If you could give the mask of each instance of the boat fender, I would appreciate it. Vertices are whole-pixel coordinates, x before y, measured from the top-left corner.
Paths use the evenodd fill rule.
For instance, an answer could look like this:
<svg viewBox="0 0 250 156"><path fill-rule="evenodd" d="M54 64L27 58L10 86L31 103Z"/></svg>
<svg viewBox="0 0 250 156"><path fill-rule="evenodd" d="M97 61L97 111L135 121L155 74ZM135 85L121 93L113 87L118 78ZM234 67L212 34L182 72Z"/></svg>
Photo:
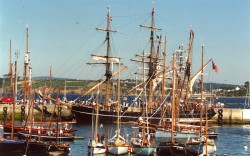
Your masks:
<svg viewBox="0 0 250 156"><path fill-rule="evenodd" d="M128 151L131 152L131 149L129 145L128 147Z"/></svg>

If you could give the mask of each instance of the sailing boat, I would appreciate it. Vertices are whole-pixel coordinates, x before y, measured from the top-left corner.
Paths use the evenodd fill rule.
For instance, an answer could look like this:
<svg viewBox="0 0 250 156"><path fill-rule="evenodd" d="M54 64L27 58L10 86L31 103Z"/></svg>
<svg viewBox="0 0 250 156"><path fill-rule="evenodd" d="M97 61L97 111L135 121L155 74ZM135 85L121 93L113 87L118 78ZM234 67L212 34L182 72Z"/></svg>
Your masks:
<svg viewBox="0 0 250 156"><path fill-rule="evenodd" d="M142 134L137 138L131 138L131 144L132 152L139 155L150 155L154 152L155 146L155 145L152 139L150 138L152 137L150 134L148 118L147 106L147 102L146 103L146 107L143 102L142 104L144 105L142 106L143 110L142 117L139 118L139 129L141 125L142 127ZM146 85L144 85L142 92L145 92L146 90ZM142 58L143 70L144 72L144 58ZM146 98L145 97L143 101L147 101ZM143 75L143 82L144 80L144 73ZM144 121L144 118L146 118L146 121ZM144 53L143 51L143 55L144 57Z"/></svg>
<svg viewBox="0 0 250 156"><path fill-rule="evenodd" d="M159 52L161 41L161 37L158 38L158 42L159 42L157 54L156 55L153 48L154 46L154 31L157 30L162 30L160 29L155 27L154 24L154 13L155 9L154 8L154 3L152 7L151 20L151 27L140 25L142 27L149 28L151 29L150 44L151 42L150 54L149 56L145 56L143 51L142 59L142 61L134 60L131 61L142 62L143 68L143 82L139 85L136 86L144 85L142 92L144 92L145 93L145 97L143 101L146 101L146 106L144 103L142 106L142 116L140 121L139 126L142 126L142 133L140 137L131 139L131 143L133 152L140 155L150 155L154 152L155 148L155 145L154 140L150 134L149 125L149 120L148 114L152 112L152 105L153 99L152 99L154 87L156 82L155 77L156 79L156 74L160 74L156 71L157 68ZM144 72L145 66L144 68L145 61L144 63L144 58L149 58L149 62L148 65L149 69L148 78L145 83L144 76ZM166 36L165 39L165 48L164 55L166 52ZM166 74L163 74L163 80L165 75ZM165 64L165 58L164 60L164 66ZM164 67L164 73L165 71L165 65ZM147 95L146 93L148 90ZM146 121L143 120L146 119Z"/></svg>
<svg viewBox="0 0 250 156"><path fill-rule="evenodd" d="M11 39L10 41L10 75L10 97L12 100L8 102L13 105L12 109L12 124L11 139L5 139L4 136L4 125L0 125L0 154L1 156L14 155L21 155L23 154L26 142L22 140L14 140L14 131L13 126L14 128L15 109L15 102L13 96L11 80L12 82L12 71L11 54Z"/></svg>
<svg viewBox="0 0 250 156"><path fill-rule="evenodd" d="M99 114L99 107L98 98L99 92L99 88L98 88L96 100L97 98L96 103L95 117L94 116L93 114L93 119L94 117L96 121L92 120L92 128L94 125L94 134L93 132L94 137L92 137L91 141L90 139L88 145L88 149L90 154L102 154L106 152L106 147L104 145L104 140L101 140L105 138L100 138L99 134L98 133Z"/></svg>
<svg viewBox="0 0 250 156"><path fill-rule="evenodd" d="M150 54L144 56L140 55L136 55L136 56L147 59L149 71L148 72L148 79L145 81L139 84L126 93L129 94L135 90L147 83L148 97L147 96L148 106L148 114L153 117L149 119L151 123L158 124L161 119L161 114L157 106L154 105L155 100L154 96L156 92L154 90L158 84L160 75L163 75L163 72L165 72L166 68L159 72L156 68L163 67L160 65L161 59L159 55L160 53L160 47L155 51L155 42L156 40L160 46L160 36L156 36L156 31L162 29L155 27L154 19L154 4L152 10L151 21L151 25L149 26L140 25L140 27L146 28L150 29ZM106 62L102 62L98 63L106 65L106 74L105 72L106 80L99 83L83 95L84 96L88 94L92 91L98 86L105 82L106 84L106 94L105 103L104 107L99 110L100 118L101 122L110 122L116 115L116 110L111 105L109 101L110 85L110 78L113 76L110 70L110 66L111 62L115 62L118 58L110 56L108 51L110 50L109 39L109 33L114 31L109 28L110 21L107 21L107 29L102 29L96 28L99 30L107 31L107 35L106 39L107 45L107 56L102 56L92 55L92 58L99 60L106 60ZM72 113L76 116L78 121L87 122L91 122L91 114L93 109L91 106L84 104L85 105L79 104L81 105L72 105ZM138 116L142 116L142 109L138 108L134 109L133 103L129 103L131 104L126 105L124 111L121 121L137 121ZM188 110L183 112L178 116L185 118L193 117L196 114L190 115ZM158 113L154 111L158 109ZM90 63L93 64L98 64L96 63Z"/></svg>
<svg viewBox="0 0 250 156"><path fill-rule="evenodd" d="M26 142L22 140L13 140L5 139L3 136L4 132L3 127L4 126L0 125L0 154L1 156L16 155L21 155L23 154Z"/></svg>
<svg viewBox="0 0 250 156"><path fill-rule="evenodd" d="M191 152L191 153L198 154L207 155L215 152L216 150L216 146L213 139L208 139L207 132L207 114L206 117L206 122L205 131L206 135L204 136L202 135L203 131L202 127L202 113L204 104L203 95L203 87L204 71L202 67L201 76L201 93L200 110L200 137L199 135L198 139L193 139L195 138L189 139L187 140L186 145L187 150ZM202 47L202 66L203 68L203 64L204 48L204 44ZM208 106L205 106L205 111L207 107Z"/></svg>
<svg viewBox="0 0 250 156"><path fill-rule="evenodd" d="M120 74L118 74L118 88L117 109L117 130L114 132L116 133L112 138L108 140L108 152L114 154L118 155L123 154L129 153L128 152L130 148L129 145L128 146L124 137L120 135L120 104ZM119 66L118 68L120 69L120 63L117 65Z"/></svg>
<svg viewBox="0 0 250 156"><path fill-rule="evenodd" d="M28 113L28 117L26 123L25 121L24 129L23 131L19 131L19 137L22 138L40 138L40 140L45 141L55 141L59 138L62 141L73 141L75 137L71 130L68 131L68 130L62 128L62 122L58 121L61 120L61 105L59 101L57 100L57 103L54 104L54 108L52 113L50 119L49 123L48 123L48 128L43 128L41 124L41 123L45 125L47 123L43 122L43 120L41 117L41 122L39 122L39 127L34 128L34 125L32 125L36 122L31 122L32 118L33 120L34 110L34 102L32 102L32 104L29 108ZM55 110L56 112L56 106L58 109L57 121L56 122L52 122L54 118ZM60 94L60 88L58 92L57 99L58 99ZM52 123L55 124L55 128L52 128ZM29 120L29 126L25 126L28 122ZM32 109L32 113L30 116L30 111ZM70 132L68 133L63 133L65 132ZM45 99L42 100L45 101ZM60 127L58 126L59 124L60 126Z"/></svg>
<svg viewBox="0 0 250 156"><path fill-rule="evenodd" d="M169 155L167 156L182 155L187 155L187 153L185 149L185 145L181 143L177 142L176 142L174 134L175 130L176 118L176 103L179 102L175 100L177 97L175 92L176 83L176 79L175 74L176 76L176 71L174 59L174 55L173 53L172 68L172 87L171 104L171 115L172 113L171 120L171 140L169 141L163 141L159 143L159 145L156 150L158 155L162 156Z"/></svg>
<svg viewBox="0 0 250 156"><path fill-rule="evenodd" d="M155 149L155 144L154 139L150 132L152 131L149 128L148 116L147 111L144 111L148 109L143 109L143 116L139 118L139 125L138 125L142 132L138 135L140 136L136 138L131 138L131 144L132 152L138 155L149 155L153 154L153 153ZM147 102L145 107L142 108L147 108ZM146 121L144 121L144 118L146 118ZM142 104L144 104L143 102Z"/></svg>
<svg viewBox="0 0 250 156"><path fill-rule="evenodd" d="M89 94L95 89L99 86L105 83L105 101L103 107L99 109L99 114L100 118L99 119L103 121L110 121L115 117L116 119L117 115L117 111L115 106L115 102L113 102L110 98L111 78L113 77L128 67L125 66L120 69L116 72L112 73L112 67L114 64L118 64L121 58L110 56L111 49L110 40L110 35L112 32L116 32L115 30L111 30L110 22L112 21L112 17L110 15L110 10L108 6L107 21L107 23L106 28L95 28L98 30L107 32L106 33L106 39L105 41L107 45L107 51L105 56L101 56L92 54L91 57L95 60L100 60L105 62L96 62L86 63L90 65L95 64L101 64L105 65L106 69L105 75L106 79L105 80L100 82L82 95L85 96ZM92 116L91 115L93 111L94 108L87 102L86 101L85 105L73 105L72 107L72 111L76 116L78 121L90 121Z"/></svg>

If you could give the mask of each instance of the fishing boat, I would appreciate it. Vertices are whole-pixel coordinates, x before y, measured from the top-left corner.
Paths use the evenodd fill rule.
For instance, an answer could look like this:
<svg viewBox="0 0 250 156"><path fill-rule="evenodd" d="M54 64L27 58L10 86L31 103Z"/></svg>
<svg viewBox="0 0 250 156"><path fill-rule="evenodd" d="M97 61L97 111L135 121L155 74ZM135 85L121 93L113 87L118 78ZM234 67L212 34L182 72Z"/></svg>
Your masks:
<svg viewBox="0 0 250 156"><path fill-rule="evenodd" d="M97 102L96 106L95 115L93 115L92 126L93 132L94 132L92 137L93 138L89 140L88 147L88 153L93 154L102 154L106 152L106 148L104 143L105 143L104 137L100 137L100 136L98 132L99 116L99 111L98 96L97 97ZM99 94L99 89L97 90L98 94Z"/></svg>
<svg viewBox="0 0 250 156"><path fill-rule="evenodd" d="M118 74L118 86L117 93L118 91L117 106L117 123L116 127L117 129L114 136L110 139L108 141L108 147L107 145L108 151L109 153L117 155L125 154L129 152L130 147L127 143L124 137L120 135L120 103L120 74ZM118 68L120 69L120 62Z"/></svg>
<svg viewBox="0 0 250 156"><path fill-rule="evenodd" d="M205 128L205 132L206 136L202 135L203 134L202 115L200 115L200 128L199 137L196 137L196 139L192 138L187 140L186 145L187 150L191 153L198 154L198 155L203 154L201 155L206 155L210 154L215 153L216 149L216 146L214 140L208 138L207 133L208 131L207 126L208 128L207 121L207 116L205 119L206 123ZM206 104L204 103L203 96L203 85L204 73L203 69L202 67L201 77L201 86L200 111L206 110L207 108ZM202 49L202 66L203 68L204 45L203 44Z"/></svg>
<svg viewBox="0 0 250 156"><path fill-rule="evenodd" d="M125 154L129 152L130 147L127 143L124 137L120 135L120 74L118 74L118 92L117 113L117 124L116 126L117 130L115 131L115 135L110 139L108 141L108 146L107 144L108 151L109 153L117 155ZM120 69L120 65L119 63L119 67Z"/></svg>
<svg viewBox="0 0 250 156"><path fill-rule="evenodd" d="M18 132L26 130L27 131L31 129L32 132L37 133L43 133L45 134L49 132L47 131L56 131L60 132L61 130L64 134L67 133L72 133L76 131L74 128L73 130L71 126L68 125L76 123L75 121L71 122L61 122L57 123L62 126L59 127L63 127L61 129L57 129L57 130L54 128L48 129L49 122L43 122L43 126L41 128L40 125L42 123L38 122L29 122L29 124L32 124L32 127L28 126L30 125L26 125L26 127L24 127L25 123L22 123L24 124L19 126L17 125L12 126L12 122L8 120L4 123L2 123L3 128L4 126L4 131L8 133L12 133L11 132L13 126L14 132L14 133L18 133ZM54 125L51 127L55 127L56 122L52 122L51 124Z"/></svg>
<svg viewBox="0 0 250 156"><path fill-rule="evenodd" d="M11 40L10 42L10 87L10 95L13 100L11 104L13 105L12 109L12 121L10 125L11 125L11 137L12 138L8 139L3 138L4 130L4 126L2 125L0 125L0 155L6 156L17 155L24 155L28 154L37 153L44 155L48 154L47 153L47 149L45 145L36 141L32 141L31 139L23 140L18 140L14 138L14 124L15 112L15 108L16 98L14 98L12 82L12 72L11 53ZM26 34L27 38L26 42L28 43L28 26L26 29ZM16 86L16 71L15 74L15 92L17 91ZM27 59L27 55L25 57L25 65L26 65L28 58ZM28 51L28 47L27 45L27 50L26 54L29 52ZM16 66L16 61L15 64Z"/></svg>
<svg viewBox="0 0 250 156"><path fill-rule="evenodd" d="M148 120L144 121L141 118L140 123L142 125L139 129L140 132L137 137L135 137L131 138L131 147L132 153L134 153L138 155L152 155L154 153L155 147L155 140L154 133L150 133L151 131L148 126L150 124L146 121Z"/></svg>
<svg viewBox="0 0 250 156"><path fill-rule="evenodd" d="M166 140L167 141L161 141L157 147L156 152L157 150L157 155L163 156L167 155L172 156L177 155L181 156L188 155L190 154L186 151L185 144L176 141L175 138L175 134L174 136L176 126L175 126L177 118L176 113L177 109L176 104L180 102L175 99L178 99L178 95L179 95L175 88L177 86L176 81L177 80L176 75L175 58L175 54L173 54L172 67L172 85L171 104L172 119L171 124L171 138L169 141L167 137Z"/></svg>
<svg viewBox="0 0 250 156"><path fill-rule="evenodd" d="M3 135L4 133L3 127L1 125L0 127L0 155L3 156L16 155L14 154L19 155L23 154L25 145L25 141L22 140L18 141L13 140L5 139Z"/></svg>
<svg viewBox="0 0 250 156"><path fill-rule="evenodd" d="M141 98L143 102L142 103L142 116L140 116L138 124L141 132L139 136L131 139L131 144L132 152L138 155L152 155L155 149L155 138L152 132L152 130L150 130L151 121L149 121L149 113L152 113L152 100L153 102L152 95L152 90L154 90L154 83L156 75L160 73L156 72L152 72L150 71L157 69L156 64L158 64L157 56L159 56L159 51L161 44L161 37L158 38L157 43L158 43L157 48L157 52L156 56L153 48L154 46L154 38L155 30L162 30L160 29L155 27L154 22L154 4L152 5L151 20L151 26L147 26L139 25L142 27L146 28L150 28L151 33L150 38L150 55L146 56L143 50L143 54L140 56L142 59L141 64L142 62L142 82L145 82L143 85L141 94L142 94ZM166 36L165 38L164 45L164 50L163 54L164 56L163 63L164 61L163 69L164 69L162 78L165 79L165 73L166 49ZM145 62L148 62L149 72L148 74L149 78L145 81L145 76L144 72L145 68ZM145 61L145 58L149 58L149 61ZM162 95L162 101L164 101L164 95ZM141 61L135 60L131 60L134 61L139 62ZM164 92L164 88L162 91Z"/></svg>

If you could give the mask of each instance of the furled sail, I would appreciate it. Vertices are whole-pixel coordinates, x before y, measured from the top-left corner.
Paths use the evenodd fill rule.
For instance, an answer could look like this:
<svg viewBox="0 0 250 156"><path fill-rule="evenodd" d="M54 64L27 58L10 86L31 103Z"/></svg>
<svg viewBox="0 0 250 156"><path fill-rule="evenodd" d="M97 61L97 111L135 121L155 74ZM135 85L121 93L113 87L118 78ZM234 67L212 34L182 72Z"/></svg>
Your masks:
<svg viewBox="0 0 250 156"><path fill-rule="evenodd" d="M102 60L106 61L107 60L107 56L104 56L94 55L93 54L91 55L94 60ZM120 58L116 57L108 57L108 58L110 61L119 63L120 61L119 62Z"/></svg>

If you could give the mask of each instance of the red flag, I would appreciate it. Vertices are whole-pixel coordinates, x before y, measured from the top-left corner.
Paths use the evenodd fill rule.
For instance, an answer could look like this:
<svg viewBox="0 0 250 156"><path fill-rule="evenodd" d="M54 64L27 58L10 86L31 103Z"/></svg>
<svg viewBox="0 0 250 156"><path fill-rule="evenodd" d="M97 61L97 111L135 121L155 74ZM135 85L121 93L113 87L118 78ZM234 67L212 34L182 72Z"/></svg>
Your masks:
<svg viewBox="0 0 250 156"><path fill-rule="evenodd" d="M216 71L214 72L218 72L219 69L218 68L214 63L212 60L212 65L214 70Z"/></svg>
<svg viewBox="0 0 250 156"><path fill-rule="evenodd" d="M111 17L110 15L109 20L112 21L112 16Z"/></svg>
<svg viewBox="0 0 250 156"><path fill-rule="evenodd" d="M194 33L192 29L191 30L191 35L194 36Z"/></svg>
<svg viewBox="0 0 250 156"><path fill-rule="evenodd" d="M155 10L153 5L152 10L152 14L154 14L154 10Z"/></svg>
<svg viewBox="0 0 250 156"><path fill-rule="evenodd" d="M26 87L26 91L29 91L29 82L26 82L26 86L24 87Z"/></svg>

